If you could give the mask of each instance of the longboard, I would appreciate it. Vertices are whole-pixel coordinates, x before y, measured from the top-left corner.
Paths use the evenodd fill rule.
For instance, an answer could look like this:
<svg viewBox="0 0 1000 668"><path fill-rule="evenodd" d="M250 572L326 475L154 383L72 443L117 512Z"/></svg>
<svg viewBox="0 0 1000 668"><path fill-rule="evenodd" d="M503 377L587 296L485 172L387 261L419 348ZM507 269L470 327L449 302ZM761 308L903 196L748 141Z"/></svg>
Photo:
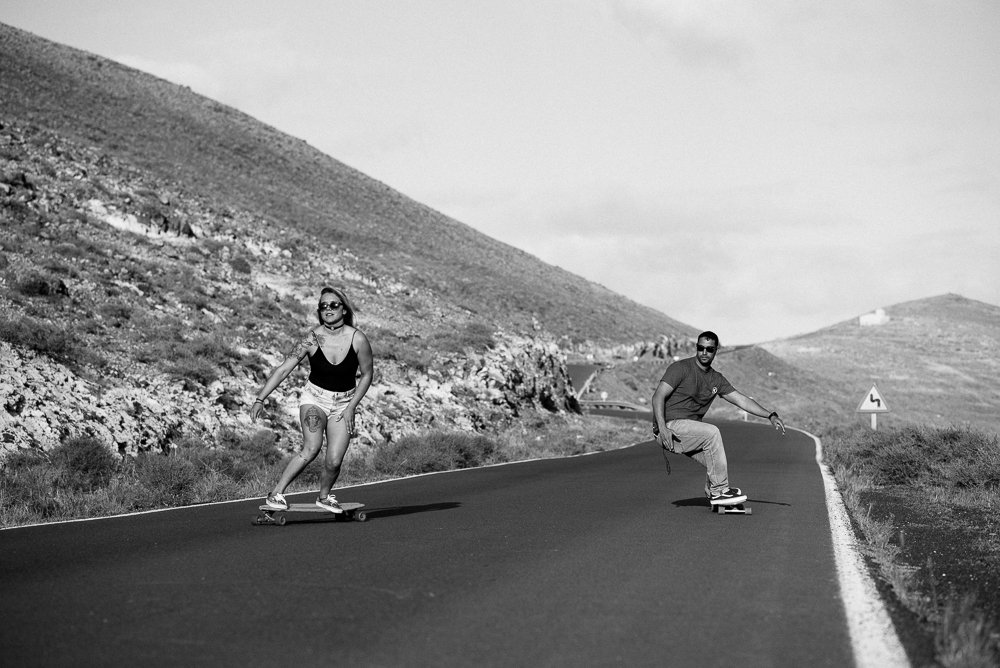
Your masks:
<svg viewBox="0 0 1000 668"><path fill-rule="evenodd" d="M367 521L367 514L362 510L366 504L351 502L344 502L339 504L344 511L343 513L334 513L328 510L320 508L313 503L290 503L287 510L274 509L264 504L260 505L258 514L252 523L256 525L265 525L276 524L282 526L286 524L287 520L286 514L299 512L304 513L320 513L330 516L335 520L350 520L362 522Z"/></svg>
<svg viewBox="0 0 1000 668"><path fill-rule="evenodd" d="M738 503L740 504L728 505L712 505L711 508L712 512L716 513L721 516L727 514L743 514L748 515L752 514L752 508L746 507L744 503Z"/></svg>

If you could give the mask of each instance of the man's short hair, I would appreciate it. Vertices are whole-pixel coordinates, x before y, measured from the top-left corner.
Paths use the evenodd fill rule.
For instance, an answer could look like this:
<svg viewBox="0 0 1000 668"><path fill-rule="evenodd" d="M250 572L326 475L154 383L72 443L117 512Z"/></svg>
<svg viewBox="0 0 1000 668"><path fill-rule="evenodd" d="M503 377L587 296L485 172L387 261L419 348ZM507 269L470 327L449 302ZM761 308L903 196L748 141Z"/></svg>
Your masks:
<svg viewBox="0 0 1000 668"><path fill-rule="evenodd" d="M716 347L720 347L720 341L718 335L711 331L704 331L697 337L696 341L700 341L701 339L706 338L711 340L715 343Z"/></svg>

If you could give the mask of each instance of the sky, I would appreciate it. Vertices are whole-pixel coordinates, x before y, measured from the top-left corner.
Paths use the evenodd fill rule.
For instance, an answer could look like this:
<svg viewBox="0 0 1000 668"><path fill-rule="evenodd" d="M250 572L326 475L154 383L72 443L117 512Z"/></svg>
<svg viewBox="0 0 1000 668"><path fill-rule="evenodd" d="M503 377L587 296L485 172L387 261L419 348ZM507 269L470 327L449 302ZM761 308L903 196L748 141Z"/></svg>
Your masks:
<svg viewBox="0 0 1000 668"><path fill-rule="evenodd" d="M757 343L806 333L900 302L952 293L1000 306L1000 4L993 0L746 1L560 0L235 1L0 0L0 22L152 73L246 112L460 222L699 329L714 329L727 344Z"/></svg>

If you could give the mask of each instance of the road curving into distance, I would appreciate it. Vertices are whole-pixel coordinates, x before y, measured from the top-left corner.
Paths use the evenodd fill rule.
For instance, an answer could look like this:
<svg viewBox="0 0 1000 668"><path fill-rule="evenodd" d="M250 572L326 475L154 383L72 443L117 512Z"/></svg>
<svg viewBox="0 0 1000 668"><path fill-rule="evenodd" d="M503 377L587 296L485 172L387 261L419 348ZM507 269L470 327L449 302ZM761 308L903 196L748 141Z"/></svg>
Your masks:
<svg viewBox="0 0 1000 668"><path fill-rule="evenodd" d="M368 522L336 522L312 513L284 526L252 526L259 499L120 517L0 531L0 586L5 622L0 628L0 653L7 665L135 665L596 666L850 666L856 661L840 585L823 482L812 437L792 430L783 439L765 424L722 422L733 483L749 493L752 516L712 514L703 498L704 469L683 457L671 456L673 475L667 476L659 447L649 442L605 453L452 472L337 490L339 500L367 503Z"/></svg>

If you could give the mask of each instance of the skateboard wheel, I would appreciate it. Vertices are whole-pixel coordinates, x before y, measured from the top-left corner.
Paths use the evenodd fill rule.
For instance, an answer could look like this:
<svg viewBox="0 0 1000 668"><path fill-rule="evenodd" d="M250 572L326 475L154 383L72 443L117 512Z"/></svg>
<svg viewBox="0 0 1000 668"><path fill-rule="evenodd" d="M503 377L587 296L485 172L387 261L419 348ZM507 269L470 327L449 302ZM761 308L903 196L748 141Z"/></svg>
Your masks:
<svg viewBox="0 0 1000 668"><path fill-rule="evenodd" d="M354 519L360 522L364 522L367 520L367 516L365 512L361 511L354 513Z"/></svg>
<svg viewBox="0 0 1000 668"><path fill-rule="evenodd" d="M286 523L286 518L284 514L281 514L277 519L277 524L280 526L284 526Z"/></svg>
<svg viewBox="0 0 1000 668"><path fill-rule="evenodd" d="M252 524L257 525L261 525L263 522L263 516L259 514L252 520Z"/></svg>

